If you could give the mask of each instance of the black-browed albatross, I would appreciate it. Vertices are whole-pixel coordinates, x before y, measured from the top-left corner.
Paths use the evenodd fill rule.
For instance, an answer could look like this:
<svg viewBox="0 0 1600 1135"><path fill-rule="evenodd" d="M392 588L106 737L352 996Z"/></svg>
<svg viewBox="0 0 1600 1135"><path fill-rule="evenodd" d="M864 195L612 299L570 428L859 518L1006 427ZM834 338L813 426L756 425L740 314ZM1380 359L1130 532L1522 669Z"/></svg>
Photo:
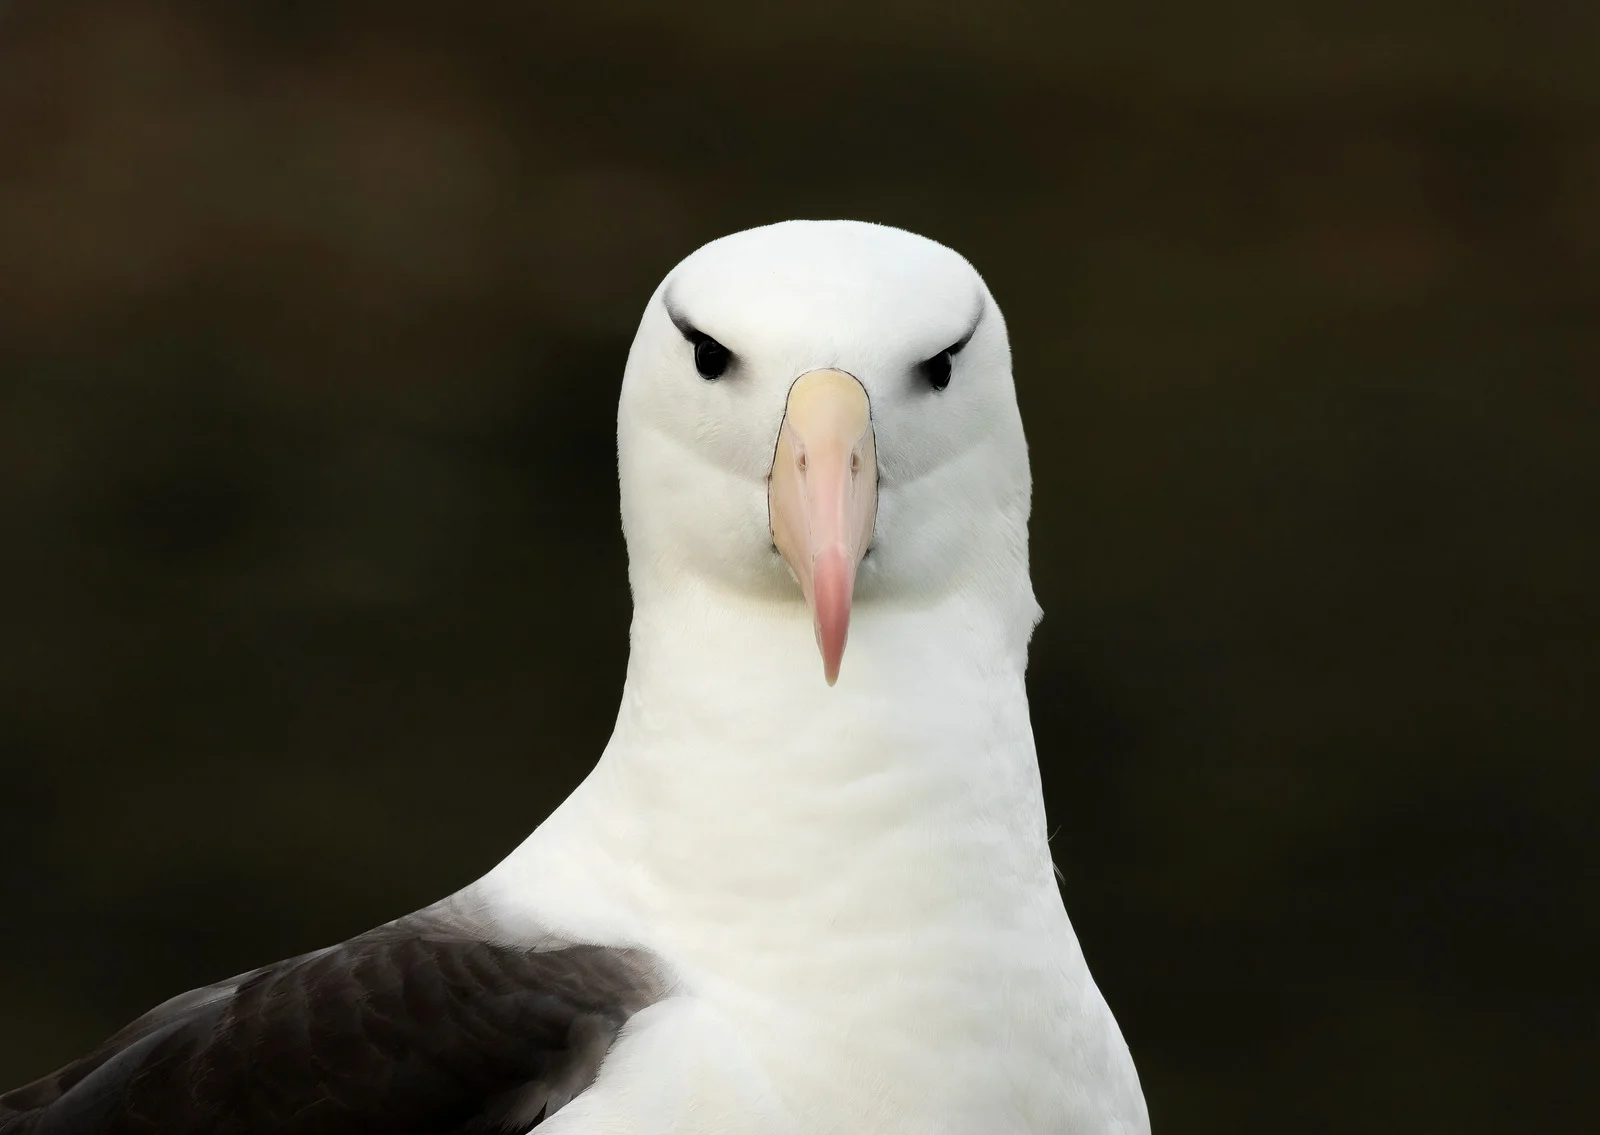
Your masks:
<svg viewBox="0 0 1600 1135"><path fill-rule="evenodd" d="M697 251L671 271L647 305L625 369L617 421L621 501L634 605L630 658L614 734L588 779L501 864L454 896L348 941L172 998L59 1072L0 1097L2 1135L159 1132L165 1135L433 1135L529 1131L570 1135L1148 1132L1146 1110L1127 1047L1087 968L1055 885L1023 679L1028 641L1038 615L1027 567L1030 474L1003 319L980 275L956 252L901 230L855 222L788 222L728 236Z"/></svg>

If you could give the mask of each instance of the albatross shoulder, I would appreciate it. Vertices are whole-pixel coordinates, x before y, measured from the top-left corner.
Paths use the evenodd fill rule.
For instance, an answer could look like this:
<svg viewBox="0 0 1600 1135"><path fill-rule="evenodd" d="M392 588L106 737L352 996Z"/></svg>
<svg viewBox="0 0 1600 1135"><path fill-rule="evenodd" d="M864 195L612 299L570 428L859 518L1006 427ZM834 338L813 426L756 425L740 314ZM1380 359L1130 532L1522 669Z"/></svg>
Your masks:
<svg viewBox="0 0 1600 1135"><path fill-rule="evenodd" d="M553 1113L590 1084L626 1020L659 997L664 986L654 959L640 951L555 942L528 946L497 942L457 902L446 901L331 947L283 961L171 999L123 1029L85 1057L0 1099L0 1135L91 1132L232 1135L260 1133L405 1132L440 1135L527 1129Z"/></svg>

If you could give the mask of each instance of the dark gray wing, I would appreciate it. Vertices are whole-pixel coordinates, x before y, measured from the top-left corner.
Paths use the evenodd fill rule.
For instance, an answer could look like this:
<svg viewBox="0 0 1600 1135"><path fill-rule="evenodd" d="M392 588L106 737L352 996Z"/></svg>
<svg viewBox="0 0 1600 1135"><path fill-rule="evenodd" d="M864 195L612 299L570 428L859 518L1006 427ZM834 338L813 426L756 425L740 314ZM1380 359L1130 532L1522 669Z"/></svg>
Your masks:
<svg viewBox="0 0 1600 1135"><path fill-rule="evenodd" d="M528 1130L591 1083L606 1052L629 1016L660 996L661 984L653 960L644 952L579 944L532 950L496 943L443 904L327 948L176 997L134 1022L91 1053L42 1080L0 1096L0 1135L258 1135L473 1135Z"/></svg>

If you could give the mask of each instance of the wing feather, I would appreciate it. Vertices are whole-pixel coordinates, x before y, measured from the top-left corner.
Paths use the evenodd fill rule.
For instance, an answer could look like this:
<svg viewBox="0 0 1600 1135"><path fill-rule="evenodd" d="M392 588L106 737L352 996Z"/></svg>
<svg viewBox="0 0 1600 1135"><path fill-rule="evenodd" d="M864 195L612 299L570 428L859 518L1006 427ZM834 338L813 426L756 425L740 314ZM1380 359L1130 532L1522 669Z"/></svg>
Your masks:
<svg viewBox="0 0 1600 1135"><path fill-rule="evenodd" d="M578 944L542 944L537 950L496 942L472 919L443 903L318 952L296 957L172 999L138 1019L80 1060L0 1098L0 1135L258 1135L450 1135L527 1130L588 1086L627 1018L659 997L663 987L655 960L642 951Z"/></svg>

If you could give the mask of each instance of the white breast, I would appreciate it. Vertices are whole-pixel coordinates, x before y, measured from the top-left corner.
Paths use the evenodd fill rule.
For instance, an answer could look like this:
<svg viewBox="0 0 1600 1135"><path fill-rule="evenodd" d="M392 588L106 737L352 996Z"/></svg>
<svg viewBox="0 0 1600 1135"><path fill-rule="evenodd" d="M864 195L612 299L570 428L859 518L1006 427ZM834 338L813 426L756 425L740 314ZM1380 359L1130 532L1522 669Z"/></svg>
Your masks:
<svg viewBox="0 0 1600 1135"><path fill-rule="evenodd" d="M552 1132L1137 1132L1149 1127L1128 1051L1086 967L1054 882L1021 672L1002 637L958 611L867 614L852 634L851 670L832 691L816 679L804 623L696 608L658 625L636 623L627 694L607 756L576 794L483 884L509 930L557 927L598 940L638 942L663 956L682 981L680 995L638 1016L612 1053L596 1086L546 1124ZM736 702L711 675L729 659L752 658ZM650 638L674 635L673 667L654 669ZM681 619L693 623L707 657L685 657ZM963 626L959 648L951 651L951 625Z"/></svg>

